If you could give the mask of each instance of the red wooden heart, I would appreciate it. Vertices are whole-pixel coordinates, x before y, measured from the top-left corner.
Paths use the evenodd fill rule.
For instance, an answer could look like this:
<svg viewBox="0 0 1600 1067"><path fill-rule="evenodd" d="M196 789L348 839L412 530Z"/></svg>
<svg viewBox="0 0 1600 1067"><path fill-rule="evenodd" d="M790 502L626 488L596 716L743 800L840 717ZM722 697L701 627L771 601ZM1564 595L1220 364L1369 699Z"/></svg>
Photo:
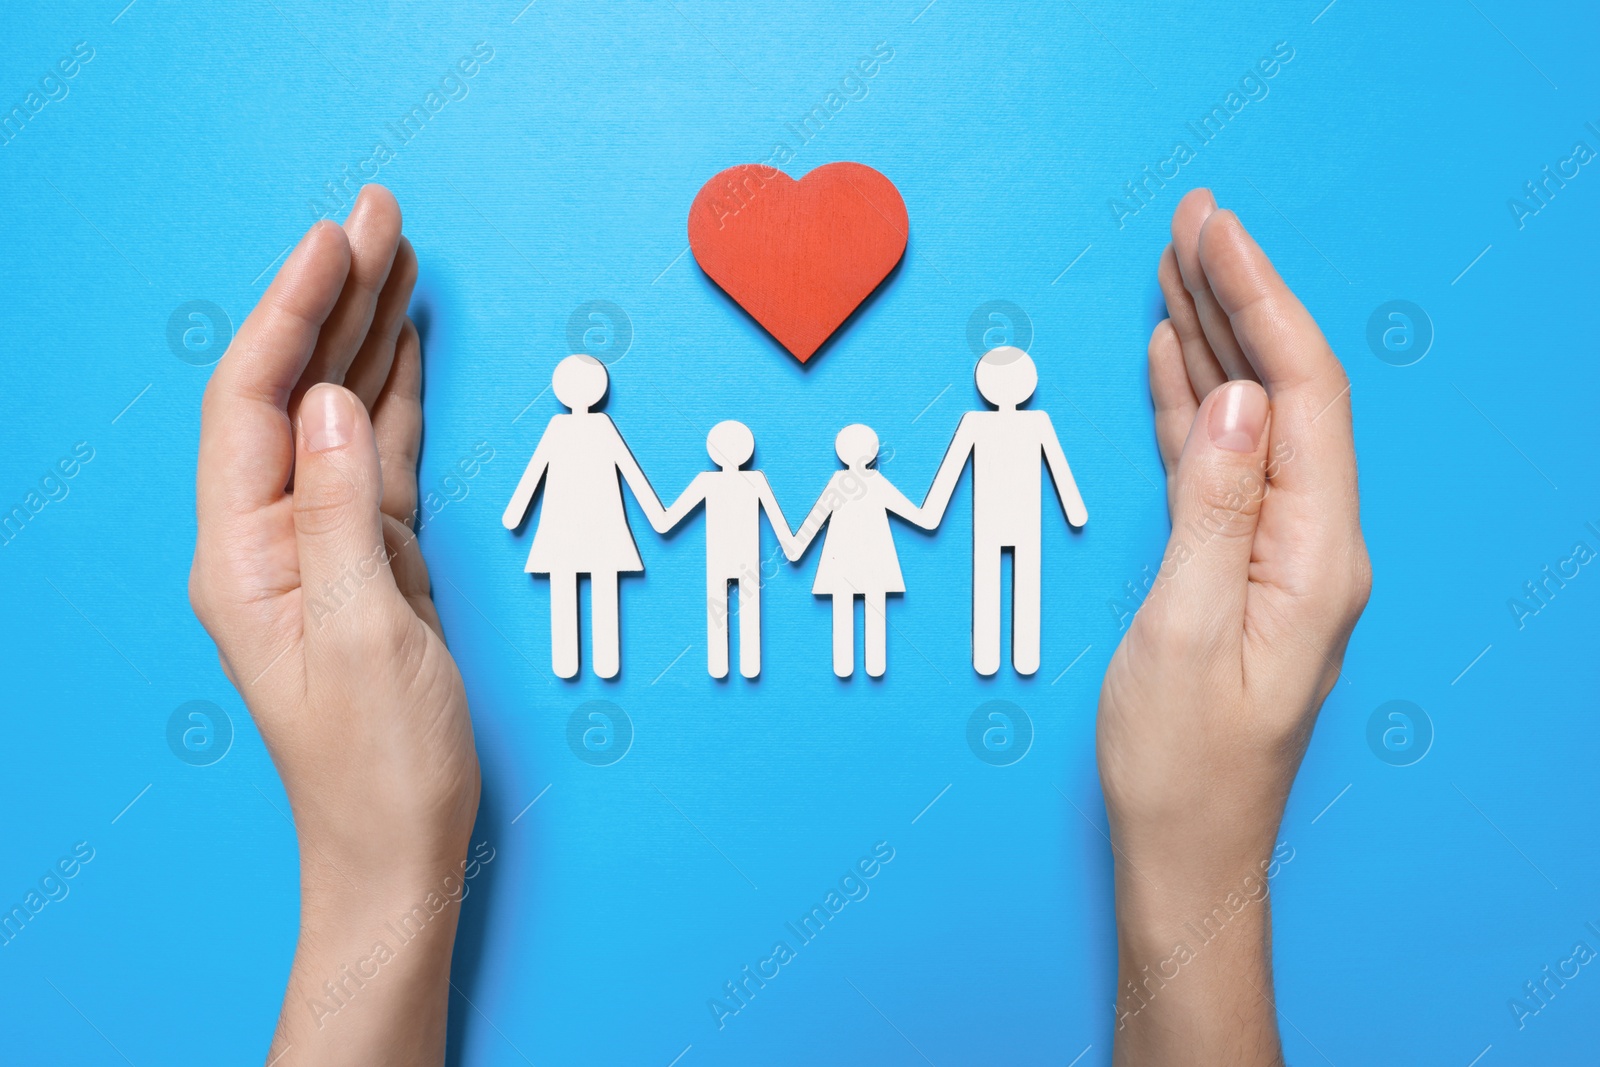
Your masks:
<svg viewBox="0 0 1600 1067"><path fill-rule="evenodd" d="M907 241L908 221L904 203L893 183L878 171L856 162L836 162L817 168L798 181L766 165L739 165L723 171L704 184L690 208L688 228L690 245L701 268L802 363L806 361L883 280L902 257Z"/></svg>

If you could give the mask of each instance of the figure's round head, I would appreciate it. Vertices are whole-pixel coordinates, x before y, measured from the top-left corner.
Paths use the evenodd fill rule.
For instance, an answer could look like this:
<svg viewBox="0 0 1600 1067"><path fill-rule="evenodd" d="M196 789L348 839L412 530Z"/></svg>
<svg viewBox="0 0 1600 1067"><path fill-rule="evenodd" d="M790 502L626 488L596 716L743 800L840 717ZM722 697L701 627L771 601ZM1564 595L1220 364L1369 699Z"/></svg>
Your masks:
<svg viewBox="0 0 1600 1067"><path fill-rule="evenodd" d="M712 461L720 466L737 469L751 458L754 448L753 433L742 423L732 419L716 424L707 436L707 449Z"/></svg>
<svg viewBox="0 0 1600 1067"><path fill-rule="evenodd" d="M862 424L852 424L841 430L836 437L836 452L841 461L850 467L864 467L876 459L879 451L879 439L871 428Z"/></svg>
<svg viewBox="0 0 1600 1067"><path fill-rule="evenodd" d="M1021 349L1013 346L1001 346L990 350L980 359L975 374L978 390L986 400L1000 408L1012 407L1027 400L1034 392L1038 381L1036 368L1030 356Z"/></svg>
<svg viewBox="0 0 1600 1067"><path fill-rule="evenodd" d="M608 377L604 364L594 357L586 354L574 354L565 358L557 365L552 378L552 388L557 400L575 411L588 409L604 398L608 385Z"/></svg>

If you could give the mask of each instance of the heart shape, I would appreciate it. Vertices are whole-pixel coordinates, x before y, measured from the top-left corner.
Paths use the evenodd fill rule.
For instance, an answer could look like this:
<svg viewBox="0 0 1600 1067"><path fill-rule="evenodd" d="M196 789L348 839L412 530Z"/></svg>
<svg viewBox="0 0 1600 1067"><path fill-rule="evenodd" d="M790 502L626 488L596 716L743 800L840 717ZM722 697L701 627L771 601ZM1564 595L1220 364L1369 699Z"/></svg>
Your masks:
<svg viewBox="0 0 1600 1067"><path fill-rule="evenodd" d="M904 202L892 182L878 171L856 162L836 162L819 167L797 182L776 168L754 164L734 166L716 175L701 188L690 209L688 227L690 246L702 270L803 364L887 276L904 254L909 226Z"/></svg>

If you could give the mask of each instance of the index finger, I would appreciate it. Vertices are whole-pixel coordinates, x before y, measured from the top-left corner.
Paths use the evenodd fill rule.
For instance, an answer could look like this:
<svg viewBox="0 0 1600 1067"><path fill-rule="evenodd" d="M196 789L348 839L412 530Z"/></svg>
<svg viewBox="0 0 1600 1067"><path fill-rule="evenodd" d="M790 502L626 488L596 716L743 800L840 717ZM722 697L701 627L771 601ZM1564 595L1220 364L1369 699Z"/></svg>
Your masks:
<svg viewBox="0 0 1600 1067"><path fill-rule="evenodd" d="M1280 489L1354 492L1355 482L1349 379L1312 316L1292 292L1232 211L1220 210L1209 216L1201 233L1201 261L1218 302L1225 311L1241 348L1265 386L1272 401L1274 440L1284 439L1294 448L1295 462L1284 464L1273 482Z"/></svg>
<svg viewBox="0 0 1600 1067"><path fill-rule="evenodd" d="M288 397L313 352L321 328L341 292L351 259L346 233L335 223L324 220L313 225L281 268L257 306L247 318L208 382L203 401L197 484L197 511L202 530L209 520L230 513L246 513L282 497L293 465L293 443L286 408Z"/></svg>

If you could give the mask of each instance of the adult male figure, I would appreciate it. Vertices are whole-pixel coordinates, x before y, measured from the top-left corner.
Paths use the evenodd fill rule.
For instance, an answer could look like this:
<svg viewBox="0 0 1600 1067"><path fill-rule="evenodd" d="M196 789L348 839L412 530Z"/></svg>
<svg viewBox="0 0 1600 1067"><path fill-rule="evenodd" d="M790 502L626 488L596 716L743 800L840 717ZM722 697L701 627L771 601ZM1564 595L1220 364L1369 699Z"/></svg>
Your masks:
<svg viewBox="0 0 1600 1067"><path fill-rule="evenodd" d="M1041 461L1047 463L1068 522L1078 528L1087 522L1087 511L1047 412L1017 408L1032 395L1038 382L1036 367L1027 353L1010 345L989 350L977 364L975 375L979 393L999 410L967 412L963 417L922 507L933 525L941 519L970 454L973 458L973 664L981 675L993 675L1000 666L1001 556L1004 549L1012 549L1013 666L1021 675L1037 672L1040 659L1041 538Z"/></svg>
<svg viewBox="0 0 1600 1067"><path fill-rule="evenodd" d="M730 581L738 585L740 674L754 679L760 672L760 589L763 582L759 552L759 512L764 509L786 555L792 554L793 536L764 474L740 469L753 455L754 441L750 430L740 422L729 420L715 425L707 436L707 452L720 469L698 474L677 500L652 525L664 535L703 501L706 512L708 671L712 677L725 678L729 669L728 597Z"/></svg>

